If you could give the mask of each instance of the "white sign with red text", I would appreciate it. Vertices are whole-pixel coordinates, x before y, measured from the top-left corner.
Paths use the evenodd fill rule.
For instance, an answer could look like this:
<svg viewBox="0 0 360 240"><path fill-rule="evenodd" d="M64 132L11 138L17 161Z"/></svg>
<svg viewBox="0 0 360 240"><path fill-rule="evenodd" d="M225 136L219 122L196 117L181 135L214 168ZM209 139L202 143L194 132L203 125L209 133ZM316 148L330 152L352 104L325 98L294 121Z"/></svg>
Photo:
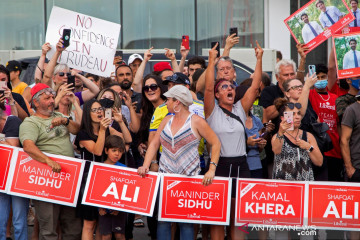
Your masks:
<svg viewBox="0 0 360 240"><path fill-rule="evenodd" d="M160 221L184 222L189 223L215 224L220 225L228 225L230 217L231 197L231 178L215 177L212 183L206 187L201 184L204 176L189 177L175 174L163 174L161 177L160 200L158 217Z"/></svg>
<svg viewBox="0 0 360 240"><path fill-rule="evenodd" d="M145 178L140 177L135 169L124 167L100 163L92 163L89 171L82 203L88 205L134 213L148 216L152 216L156 199L160 177L155 173L148 173Z"/></svg>
<svg viewBox="0 0 360 240"><path fill-rule="evenodd" d="M54 54L56 49L56 45L63 33L63 29L71 29L70 45L64 50L58 60L59 63L67 64L70 67L104 77L110 77L114 67L113 64L114 57L116 50L120 33L120 25L118 24L107 21L58 7L54 6L51 12L47 28L46 37L46 42L50 43L52 48L46 56L50 59Z"/></svg>
<svg viewBox="0 0 360 240"><path fill-rule="evenodd" d="M10 170L13 174L9 176L9 185L7 191L8 194L44 201L64 205L76 207L84 166L84 161L73 158L45 153L50 157L50 158L61 165L61 172L59 173L53 172L51 168L46 164L33 159L20 148L16 157L13 162Z"/></svg>
<svg viewBox="0 0 360 240"><path fill-rule="evenodd" d="M17 155L17 149L19 148L12 147L8 145L6 145L0 144L0 192L6 192L6 188L8 181L8 176L11 164L12 158L15 155Z"/></svg>

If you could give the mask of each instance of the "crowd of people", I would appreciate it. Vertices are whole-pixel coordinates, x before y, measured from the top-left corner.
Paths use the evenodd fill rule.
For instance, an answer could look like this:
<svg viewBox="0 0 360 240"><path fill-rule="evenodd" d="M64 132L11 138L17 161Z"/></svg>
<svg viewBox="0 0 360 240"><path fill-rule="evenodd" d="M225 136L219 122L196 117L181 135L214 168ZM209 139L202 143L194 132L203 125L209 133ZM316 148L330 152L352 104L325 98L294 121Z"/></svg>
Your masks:
<svg viewBox="0 0 360 240"><path fill-rule="evenodd" d="M48 43L44 44L34 77L35 85L31 88L20 80L21 64L14 60L0 66L0 81L5 83L0 90L0 129L2 136L0 143L23 148L30 157L49 166L55 172L60 172L62 166L47 156L44 152L87 160L78 203L76 208L35 200L0 193L0 240L10 238L9 227L13 223L15 240L28 240L27 219L30 204L35 206L35 224L32 239L56 240L61 239L133 239L133 226L143 226L141 216L114 210L94 207L81 204L86 179L91 161L139 169L138 174L144 177L149 171L190 176L203 175L203 186L211 184L215 176L233 177L230 227L218 225L202 225L202 239L236 239L246 239L245 233L234 226L236 185L236 178L278 179L298 181L360 181L360 149L355 146L360 135L359 124L360 103L356 97L359 87L359 79L337 79L334 52L330 53L329 64L317 63L314 75L305 74L306 57L304 45L296 45L301 58L298 69L293 61L279 58L275 68L276 84L271 84L269 75L262 71L263 50L257 42L255 48L256 66L250 79L237 79L234 65L229 55L231 50L239 41L239 37L233 34L227 37L223 54L219 57L215 46L210 50L207 66L203 57L197 56L187 59L190 50L180 47L181 59L179 63L173 52L167 48L165 54L169 61L156 63L151 74L144 75L145 69L152 56L152 47L143 54L132 54L126 63L118 56L114 57L115 72L113 76L105 78L70 68L64 64L57 64L57 59L65 49L62 38L57 44L54 56L46 64L46 54L51 48ZM157 220L157 205L153 216L147 218L150 239L196 239L199 224L165 222ZM267 239L269 234L265 231L254 232L256 239ZM278 232L275 239L288 239L288 232ZM359 232L351 232L351 239L359 239ZM74 84L67 82L70 77L75 77ZM341 231L338 238L344 238Z"/></svg>

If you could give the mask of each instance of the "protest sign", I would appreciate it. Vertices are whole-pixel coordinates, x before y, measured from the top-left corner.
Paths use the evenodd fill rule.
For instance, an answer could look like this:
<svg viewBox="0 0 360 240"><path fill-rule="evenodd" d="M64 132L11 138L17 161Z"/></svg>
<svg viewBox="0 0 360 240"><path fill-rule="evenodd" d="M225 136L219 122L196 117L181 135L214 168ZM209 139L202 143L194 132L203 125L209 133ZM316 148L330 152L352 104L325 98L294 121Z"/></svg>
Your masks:
<svg viewBox="0 0 360 240"><path fill-rule="evenodd" d="M113 62L118 42L118 38L120 33L120 25L76 12L54 6L51 12L47 28L46 37L46 42L50 43L52 48L46 56L50 59L54 54L56 49L56 45L63 33L63 29L71 29L70 45L62 53L57 62L66 64L70 67L73 68L105 77L110 77L111 73L113 70Z"/></svg>
<svg viewBox="0 0 360 240"><path fill-rule="evenodd" d="M320 229L330 229L360 231L359 209L360 195L360 187L358 183L315 182L309 182L309 195L308 200L309 204L308 215L308 224Z"/></svg>
<svg viewBox="0 0 360 240"><path fill-rule="evenodd" d="M241 226L245 224L254 225L263 225L304 226L305 196L306 187L305 182L299 182L276 180L259 180L237 179L237 186L235 220L235 226Z"/></svg>
<svg viewBox="0 0 360 240"><path fill-rule="evenodd" d="M231 197L231 182L229 178L217 177L214 178L212 184L206 187L201 184L203 176L190 177L172 174L165 174L161 176L160 200L158 217L160 221L166 221L192 223L212 224L221 225L228 225L230 217Z"/></svg>
<svg viewBox="0 0 360 240"><path fill-rule="evenodd" d="M11 164L12 157L15 153L16 155L17 148L12 147L7 145L0 144L0 188L0 192L5 192L6 190L8 175Z"/></svg>
<svg viewBox="0 0 360 240"><path fill-rule="evenodd" d="M354 15L351 12L345 0L338 0L334 1L326 0L321 1L315 0L311 0L287 18L284 21L291 34L297 43L304 44L311 51L319 45L355 19Z"/></svg>
<svg viewBox="0 0 360 240"><path fill-rule="evenodd" d="M360 43L360 32L355 33L351 32L347 34L341 34L333 36L333 45L335 53L336 64L337 68L337 75L339 79L347 78L356 77L360 75Z"/></svg>
<svg viewBox="0 0 360 240"><path fill-rule="evenodd" d="M48 165L33 159L26 153L23 150L19 149L15 161L12 161L11 172L13 173L9 180L9 188L7 192L9 194L48 202L75 207L77 203L78 194L83 173L84 161L73 158L50 154L45 154L61 165L61 173L55 173Z"/></svg>
<svg viewBox="0 0 360 240"><path fill-rule="evenodd" d="M82 201L83 204L121 211L134 213L148 216L152 216L160 179L158 175L154 173L148 173L145 178L140 177L136 170L130 168L98 163L92 163L87 180L84 195Z"/></svg>

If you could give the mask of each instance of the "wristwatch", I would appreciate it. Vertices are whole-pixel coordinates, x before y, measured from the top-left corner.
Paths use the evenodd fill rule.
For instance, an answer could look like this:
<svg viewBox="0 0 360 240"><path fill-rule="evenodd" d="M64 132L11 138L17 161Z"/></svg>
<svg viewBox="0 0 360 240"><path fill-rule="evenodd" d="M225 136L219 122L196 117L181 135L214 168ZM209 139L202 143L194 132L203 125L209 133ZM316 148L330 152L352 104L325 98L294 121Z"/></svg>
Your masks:
<svg viewBox="0 0 360 240"><path fill-rule="evenodd" d="M277 132L276 134L276 138L280 139L284 139L284 135L280 136Z"/></svg>
<svg viewBox="0 0 360 240"><path fill-rule="evenodd" d="M311 153L314 149L314 147L313 146L309 146L311 147L307 150L305 150L309 153Z"/></svg>

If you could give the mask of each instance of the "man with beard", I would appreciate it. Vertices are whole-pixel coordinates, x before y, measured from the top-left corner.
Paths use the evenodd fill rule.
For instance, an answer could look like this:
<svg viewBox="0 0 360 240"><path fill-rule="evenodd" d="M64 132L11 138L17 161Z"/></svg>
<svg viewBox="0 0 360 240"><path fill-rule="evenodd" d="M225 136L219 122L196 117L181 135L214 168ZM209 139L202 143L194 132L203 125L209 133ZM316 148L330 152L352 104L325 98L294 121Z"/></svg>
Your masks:
<svg viewBox="0 0 360 240"><path fill-rule="evenodd" d="M351 50L346 53L343 59L343 69L347 69L356 68L360 66L360 51L356 50L357 42L355 39L351 39L349 42L349 47L350 45Z"/></svg>
<svg viewBox="0 0 360 240"><path fill-rule="evenodd" d="M75 157L72 144L70 140L70 133L75 134L79 131L80 125L66 117L62 114L58 112L54 112L55 100L55 92L46 84L38 83L31 90L32 101L35 111L34 115L25 119L20 126L19 137L24 150L32 159L48 165L54 172L61 173L61 165L48 157L43 152L71 157ZM42 201L34 200L37 218L39 222L39 226L41 239L48 240L58 240L57 227L60 220L62 235L64 239L74 240L81 239L81 220L75 216L75 208Z"/></svg>
<svg viewBox="0 0 360 240"><path fill-rule="evenodd" d="M131 69L130 66L129 66L125 64L121 64L116 70L116 79L117 81L120 85L123 91L129 96L130 96L134 107L136 107L136 112L139 113L141 106L141 93L140 93L133 91L131 87L133 82L133 74Z"/></svg>
<svg viewBox="0 0 360 240"><path fill-rule="evenodd" d="M319 35L319 34L323 32L323 30L319 24L315 21L312 21L310 22L307 14L305 13L304 12L301 16L301 20L305 23L304 27L302 29L302 36L305 44L309 42Z"/></svg>

